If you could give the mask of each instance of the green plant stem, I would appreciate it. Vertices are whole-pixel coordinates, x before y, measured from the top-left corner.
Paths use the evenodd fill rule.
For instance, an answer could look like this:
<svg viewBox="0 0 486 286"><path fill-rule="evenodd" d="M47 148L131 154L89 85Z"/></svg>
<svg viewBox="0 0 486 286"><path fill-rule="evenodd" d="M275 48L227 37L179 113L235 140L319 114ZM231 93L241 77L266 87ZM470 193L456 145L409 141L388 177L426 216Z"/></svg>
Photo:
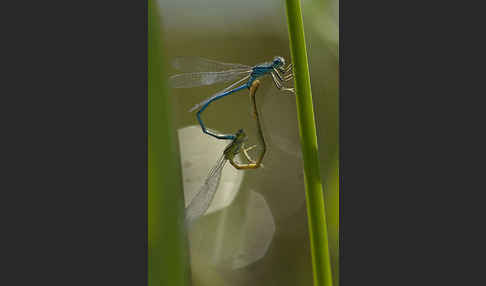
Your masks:
<svg viewBox="0 0 486 286"><path fill-rule="evenodd" d="M190 274L187 242L184 227L184 202L177 135L172 123L172 107L168 92L166 75L164 71L164 59L160 23L159 9L155 0L148 0L148 7L148 286L190 286Z"/></svg>
<svg viewBox="0 0 486 286"><path fill-rule="evenodd" d="M295 80L296 100L299 128L301 146L303 154L308 222L310 238L314 283L315 286L332 286L332 279L325 210L323 192L320 174L317 140L309 73L300 0L286 0L287 19L288 23L291 53L292 61L294 65L293 71Z"/></svg>

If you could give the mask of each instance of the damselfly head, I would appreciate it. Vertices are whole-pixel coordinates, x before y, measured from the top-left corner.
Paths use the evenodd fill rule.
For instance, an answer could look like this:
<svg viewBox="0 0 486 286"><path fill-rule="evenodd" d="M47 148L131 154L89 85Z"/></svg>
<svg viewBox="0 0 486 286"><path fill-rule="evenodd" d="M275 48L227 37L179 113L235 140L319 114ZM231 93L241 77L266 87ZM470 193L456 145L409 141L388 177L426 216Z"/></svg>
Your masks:
<svg viewBox="0 0 486 286"><path fill-rule="evenodd" d="M285 60L284 58L280 56L276 56L275 58L274 56L273 62L273 66L276 68L280 68L284 66L285 64Z"/></svg>
<svg viewBox="0 0 486 286"><path fill-rule="evenodd" d="M235 136L236 136L235 140L240 141L245 141L247 138L246 134L243 129L239 129L236 133Z"/></svg>
<svg viewBox="0 0 486 286"><path fill-rule="evenodd" d="M224 153L224 157L227 159L231 159L235 157L240 151L243 144L247 137L243 129L239 129L235 134L235 137L231 143L225 148Z"/></svg>

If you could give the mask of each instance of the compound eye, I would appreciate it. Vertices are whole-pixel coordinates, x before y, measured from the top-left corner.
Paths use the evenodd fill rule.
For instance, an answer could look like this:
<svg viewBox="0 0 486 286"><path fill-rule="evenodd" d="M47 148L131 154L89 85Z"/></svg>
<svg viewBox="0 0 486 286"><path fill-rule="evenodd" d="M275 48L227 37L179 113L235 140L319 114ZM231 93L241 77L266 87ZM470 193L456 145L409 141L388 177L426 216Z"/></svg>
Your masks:
<svg viewBox="0 0 486 286"><path fill-rule="evenodd" d="M274 59L274 63L277 68L279 68L285 65L285 61L283 57L277 56Z"/></svg>
<svg viewBox="0 0 486 286"><path fill-rule="evenodd" d="M246 137L246 135L243 129L239 129L237 133L237 135L242 137L242 138Z"/></svg>

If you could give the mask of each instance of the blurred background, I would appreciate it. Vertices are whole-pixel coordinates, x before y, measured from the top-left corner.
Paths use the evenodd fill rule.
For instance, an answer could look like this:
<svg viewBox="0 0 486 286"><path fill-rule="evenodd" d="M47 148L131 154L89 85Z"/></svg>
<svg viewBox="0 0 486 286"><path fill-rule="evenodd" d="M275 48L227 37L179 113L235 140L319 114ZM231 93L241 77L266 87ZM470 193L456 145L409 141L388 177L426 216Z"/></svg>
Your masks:
<svg viewBox="0 0 486 286"><path fill-rule="evenodd" d="M294 96L277 90L270 78L264 78L257 95L267 149L262 168L256 170L238 171L228 164L223 173L221 186L210 210L188 231L193 285L312 285L312 271L307 223L303 174L295 100ZM166 57L169 63L174 57L198 56L224 62L252 65L271 60L276 55L283 56L289 63L290 54L284 1L272 0L262 1L256 0L238 1L216 0L181 0L175 1L159 0ZM339 174L338 109L339 59L338 0L303 0L302 4L313 97L326 210L334 285L338 285ZM179 138L186 204L202 184L208 172L229 142L218 140L203 134L197 124L196 113L187 111L194 105L228 85L220 84L212 86L170 90ZM241 91L215 102L204 111L203 119L207 127L223 133L235 133L237 129L244 128L251 142L258 143L254 119L251 117L248 91ZM170 75L179 72L169 67Z"/></svg>

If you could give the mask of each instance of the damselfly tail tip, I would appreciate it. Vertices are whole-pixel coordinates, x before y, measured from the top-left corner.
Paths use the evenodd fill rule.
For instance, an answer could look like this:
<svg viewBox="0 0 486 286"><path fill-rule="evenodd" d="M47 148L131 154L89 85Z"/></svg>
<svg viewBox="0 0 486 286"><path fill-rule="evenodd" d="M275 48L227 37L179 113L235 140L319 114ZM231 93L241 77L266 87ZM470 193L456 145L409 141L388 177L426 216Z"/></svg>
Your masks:
<svg viewBox="0 0 486 286"><path fill-rule="evenodd" d="M189 108L188 112L192 112L199 108L201 106L198 104L196 105L190 109Z"/></svg>

